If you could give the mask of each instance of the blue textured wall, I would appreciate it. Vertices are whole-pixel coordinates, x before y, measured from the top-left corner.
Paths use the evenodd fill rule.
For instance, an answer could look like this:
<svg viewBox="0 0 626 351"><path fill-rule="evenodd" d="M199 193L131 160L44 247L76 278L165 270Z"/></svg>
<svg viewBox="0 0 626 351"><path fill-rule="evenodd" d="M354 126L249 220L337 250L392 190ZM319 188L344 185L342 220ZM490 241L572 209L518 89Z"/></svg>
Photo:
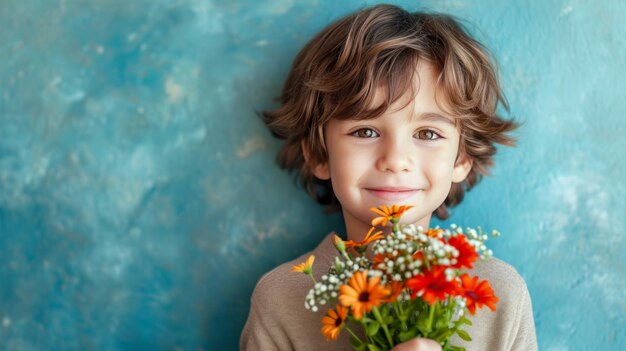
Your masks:
<svg viewBox="0 0 626 351"><path fill-rule="evenodd" d="M369 1L224 1L183 0L87 1L4 0L0 6L0 277L0 350L234 350L247 313L250 293L260 274L314 246L330 229L341 229L341 219L327 216L273 162L278 146L253 113L273 106L294 55L313 34L335 18L373 2ZM409 9L428 8L458 15L473 23L471 30L491 48L501 64L502 79L514 116L525 123L518 148L502 150L494 175L470 193L451 221L500 229L505 235L491 243L497 255L515 265L527 281L532 295L541 350L626 350L626 187L625 126L626 112L626 6L624 1L450 1L397 1Z"/></svg>

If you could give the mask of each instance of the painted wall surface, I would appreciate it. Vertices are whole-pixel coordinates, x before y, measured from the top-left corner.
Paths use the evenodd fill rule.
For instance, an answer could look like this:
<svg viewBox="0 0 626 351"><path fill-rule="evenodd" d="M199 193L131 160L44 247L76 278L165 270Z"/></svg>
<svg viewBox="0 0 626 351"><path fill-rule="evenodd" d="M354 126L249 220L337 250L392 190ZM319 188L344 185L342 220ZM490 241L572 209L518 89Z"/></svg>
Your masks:
<svg viewBox="0 0 626 351"><path fill-rule="evenodd" d="M236 350L254 285L263 272L312 248L329 230L343 230L339 216L328 217L273 161L279 146L255 115L255 111L273 107L294 56L310 37L329 22L374 1L252 1L186 0L83 1L5 0L0 3L0 305L0 350ZM501 77L514 117L524 122L517 149L502 149L492 176L470 193L449 222L500 229L504 236L490 243L497 256L513 264L527 281L533 300L540 350L626 350L626 156L626 68L626 2L618 0L501 1L497 0L395 1L410 10L427 9L447 12L469 20L471 31L493 51L501 66Z"/></svg>

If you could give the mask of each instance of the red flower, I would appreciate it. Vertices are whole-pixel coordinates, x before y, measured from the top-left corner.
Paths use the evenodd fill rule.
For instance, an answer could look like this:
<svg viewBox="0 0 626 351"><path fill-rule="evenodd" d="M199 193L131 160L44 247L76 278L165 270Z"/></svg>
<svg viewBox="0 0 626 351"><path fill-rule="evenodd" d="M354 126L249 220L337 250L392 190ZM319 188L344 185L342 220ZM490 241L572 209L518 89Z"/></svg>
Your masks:
<svg viewBox="0 0 626 351"><path fill-rule="evenodd" d="M461 277L462 289L462 294L466 299L466 305L471 315L475 314L476 307L481 308L485 305L493 311L496 309L495 305L499 299L494 293L487 280L485 280L478 282L478 276L471 277L467 274L463 274Z"/></svg>
<svg viewBox="0 0 626 351"><path fill-rule="evenodd" d="M412 289L411 298L414 299L416 295L420 295L424 301L430 304L434 304L438 300L444 301L449 295L452 295L458 293L458 287L454 280L450 281L446 281L445 267L441 266L434 266L431 271L424 271L423 274L419 274L408 280L405 286Z"/></svg>
<svg viewBox="0 0 626 351"><path fill-rule="evenodd" d="M456 268L463 269L472 269L473 263L477 260L479 256L475 249L472 245L468 243L465 236L461 235L457 235L452 237L446 242L457 249L459 253L459 257L456 257L457 263L450 267Z"/></svg>

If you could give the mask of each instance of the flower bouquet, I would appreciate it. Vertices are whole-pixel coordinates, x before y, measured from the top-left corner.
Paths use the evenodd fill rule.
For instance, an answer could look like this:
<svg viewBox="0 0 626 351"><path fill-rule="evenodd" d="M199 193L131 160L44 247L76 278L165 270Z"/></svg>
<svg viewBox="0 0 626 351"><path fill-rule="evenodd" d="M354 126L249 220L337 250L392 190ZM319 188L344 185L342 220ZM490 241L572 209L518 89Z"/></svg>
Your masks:
<svg viewBox="0 0 626 351"><path fill-rule="evenodd" d="M449 340L454 334L469 342L472 338L462 327L472 324L466 314L474 315L477 308L488 307L493 311L498 300L488 282L465 273L479 258L484 259L493 255L483 243L489 238L482 231L469 228L465 230L454 225L447 229L434 228L424 231L420 226L399 224L401 215L412 206L382 206L370 209L380 216L372 219L372 227L361 242L343 241L336 235L334 241L339 254L326 274L318 281L314 278L312 267L315 257L311 255L305 262L293 267L291 271L304 273L312 277L314 285L305 298L305 307L315 312L324 305L336 302L336 306L328 310L322 320L322 333L329 340L335 340L344 328L349 334L352 347L356 350L388 350L401 343L416 337L423 337L433 339L441 344L443 350L466 350L462 347L451 345ZM375 230L389 224L393 227L391 233L385 237L382 230ZM500 234L496 231L492 231L493 237ZM367 248L371 243L372 249L368 253Z"/></svg>

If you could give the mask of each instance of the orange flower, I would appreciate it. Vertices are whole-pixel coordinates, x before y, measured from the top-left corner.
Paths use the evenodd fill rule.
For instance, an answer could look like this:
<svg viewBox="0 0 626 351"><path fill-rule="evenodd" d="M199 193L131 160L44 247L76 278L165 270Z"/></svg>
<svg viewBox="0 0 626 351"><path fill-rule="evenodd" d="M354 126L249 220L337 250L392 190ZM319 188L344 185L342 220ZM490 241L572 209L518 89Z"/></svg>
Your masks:
<svg viewBox="0 0 626 351"><path fill-rule="evenodd" d="M334 242L335 246L337 246L344 241L336 234L334 234L333 239L333 244Z"/></svg>
<svg viewBox="0 0 626 351"><path fill-rule="evenodd" d="M464 268L471 269L473 264L478 258L479 256L475 249L472 245L467 242L466 237L462 235L458 235L448 239L448 244L456 248L459 252L459 256L456 257L457 263L451 266L455 268L466 269Z"/></svg>
<svg viewBox="0 0 626 351"><path fill-rule="evenodd" d="M323 335L325 336L327 340L336 340L340 331L344 324L348 311L346 307L339 305L337 305L336 309L331 309L327 311L327 315L322 318L322 322L323 326L321 330Z"/></svg>
<svg viewBox="0 0 626 351"><path fill-rule="evenodd" d="M391 291L390 295L387 299L387 302L394 302L398 297L401 293L404 287L401 281L394 281L386 287Z"/></svg>
<svg viewBox="0 0 626 351"><path fill-rule="evenodd" d="M406 211L414 207L412 206L402 206L394 205L390 207L385 205L383 205L378 208L370 208L370 210L380 215L380 216L373 219L371 223L372 226L386 226L387 222L398 218Z"/></svg>
<svg viewBox="0 0 626 351"><path fill-rule="evenodd" d="M381 234L384 232L380 231L373 233L373 232L375 228L371 227L369 231L363 240L359 242L355 242L351 240L346 241L344 242L346 249L348 249L354 247L361 247L369 244L374 241L384 238L385 237Z"/></svg>
<svg viewBox="0 0 626 351"><path fill-rule="evenodd" d="M380 266L384 263L386 258L393 259L393 255L392 257L391 253L385 253L383 254L376 254L372 260L372 267L373 267L380 270Z"/></svg>
<svg viewBox="0 0 626 351"><path fill-rule="evenodd" d="M418 261L418 260L423 262L425 259L425 257L423 251L420 250L413 253L412 257L414 261Z"/></svg>
<svg viewBox="0 0 626 351"><path fill-rule="evenodd" d="M370 279L367 278L367 271L357 271L350 279L347 285L341 285L340 290L339 301L343 306L350 307L353 315L355 319L360 320L365 312L370 312L372 308L380 305L385 302L391 291L379 284L381 278L377 276Z"/></svg>
<svg viewBox="0 0 626 351"><path fill-rule="evenodd" d="M454 281L446 281L445 267L441 266L434 266L431 271L425 270L423 274L419 274L408 280L406 284L407 287L412 289L411 299L414 299L416 295L420 295L424 301L430 304L434 304L438 300L444 301L449 295L456 294L458 291L458 287Z"/></svg>
<svg viewBox="0 0 626 351"><path fill-rule="evenodd" d="M481 308L485 305L493 311L496 309L495 305L499 300L493 291L487 280L485 280L478 282L478 276L471 277L467 274L463 274L461 277L462 289L462 294L466 299L466 305L471 315L475 314L476 307Z"/></svg>
<svg viewBox="0 0 626 351"><path fill-rule="evenodd" d="M310 255L306 261L302 263L293 266L291 270L291 272L299 272L307 274L312 274L312 266L315 259L315 255Z"/></svg>
<svg viewBox="0 0 626 351"><path fill-rule="evenodd" d="M424 233L426 236L434 238L438 238L440 234L444 232L444 230L440 229L434 229L430 228L425 232Z"/></svg>
<svg viewBox="0 0 626 351"><path fill-rule="evenodd" d="M344 253L346 249L346 247L345 243L339 236L335 234L333 238L333 241L335 246L340 253Z"/></svg>

